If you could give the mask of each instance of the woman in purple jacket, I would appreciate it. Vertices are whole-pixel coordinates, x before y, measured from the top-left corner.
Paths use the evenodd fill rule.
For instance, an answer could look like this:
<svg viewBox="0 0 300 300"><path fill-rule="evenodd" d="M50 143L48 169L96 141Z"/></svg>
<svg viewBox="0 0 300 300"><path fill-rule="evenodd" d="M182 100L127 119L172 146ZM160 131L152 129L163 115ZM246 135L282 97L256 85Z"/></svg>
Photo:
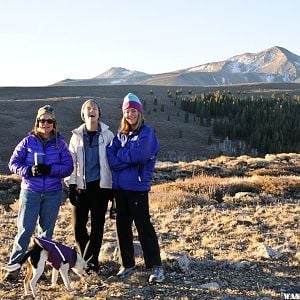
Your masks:
<svg viewBox="0 0 300 300"><path fill-rule="evenodd" d="M67 145L62 136L57 132L57 125L53 108L49 105L45 105L38 110L34 126L33 131L17 145L8 164L10 171L22 177L20 197L19 198L19 210L17 223L18 231L15 237L13 248L8 265L4 268L7 272L5 278L7 281L16 279L19 270L15 271L15 266L22 259L26 252L32 235L34 233L37 221L38 219L38 236L43 236L50 239L53 233L61 202L62 192L62 178L70 175L73 170L73 161Z"/></svg>
<svg viewBox="0 0 300 300"><path fill-rule="evenodd" d="M160 147L154 131L144 123L142 104L136 95L129 93L124 99L122 108L123 114L118 133L107 148L107 156L110 167L112 171L112 186L115 192L117 213L116 222L119 246L122 265L117 275L120 279L125 279L135 271L135 266L133 240L132 226L133 220L136 227L143 252L146 268L152 270L148 282L162 282L165 278L162 266L158 241L154 228L150 220L148 194L150 190L152 177L157 154Z"/></svg>

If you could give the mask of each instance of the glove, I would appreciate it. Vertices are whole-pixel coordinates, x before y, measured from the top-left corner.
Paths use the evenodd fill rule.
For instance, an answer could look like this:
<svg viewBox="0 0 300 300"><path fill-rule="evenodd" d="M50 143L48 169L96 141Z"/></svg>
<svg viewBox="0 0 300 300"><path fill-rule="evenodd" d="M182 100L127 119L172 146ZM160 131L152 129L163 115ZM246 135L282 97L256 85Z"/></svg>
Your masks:
<svg viewBox="0 0 300 300"><path fill-rule="evenodd" d="M79 195L77 189L77 185L75 184L71 184L69 185L69 189L68 196L70 201L73 206L77 206L79 203L79 197L78 197Z"/></svg>
<svg viewBox="0 0 300 300"><path fill-rule="evenodd" d="M46 176L50 175L51 169L51 165L41 164L36 165L38 166L38 170L41 175L42 176Z"/></svg>
<svg viewBox="0 0 300 300"><path fill-rule="evenodd" d="M36 177L37 176L48 176L50 174L51 170L51 165L41 164L36 165L32 166L31 170L32 176Z"/></svg>

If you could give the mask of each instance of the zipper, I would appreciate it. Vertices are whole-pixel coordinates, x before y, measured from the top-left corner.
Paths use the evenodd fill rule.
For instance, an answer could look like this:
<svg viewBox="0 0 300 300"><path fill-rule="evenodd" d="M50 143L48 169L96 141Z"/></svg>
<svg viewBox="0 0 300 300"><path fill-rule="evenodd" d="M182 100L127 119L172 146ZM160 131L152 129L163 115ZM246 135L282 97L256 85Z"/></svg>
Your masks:
<svg viewBox="0 0 300 300"><path fill-rule="evenodd" d="M44 162L46 165L46 144L41 144L43 145L44 158ZM45 194L46 191L45 186L46 176L42 176L43 178L43 190Z"/></svg>
<svg viewBox="0 0 300 300"><path fill-rule="evenodd" d="M86 189L86 185L85 174L85 151L84 146L84 142L82 139L83 145L82 149L83 159L83 167L82 165L83 169L83 173L82 176L84 189Z"/></svg>

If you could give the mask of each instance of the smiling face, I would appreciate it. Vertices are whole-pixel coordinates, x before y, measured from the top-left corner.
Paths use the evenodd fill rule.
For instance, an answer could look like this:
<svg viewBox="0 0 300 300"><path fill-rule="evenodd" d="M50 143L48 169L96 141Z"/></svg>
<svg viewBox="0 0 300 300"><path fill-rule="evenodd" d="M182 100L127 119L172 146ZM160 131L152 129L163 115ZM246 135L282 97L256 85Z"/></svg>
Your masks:
<svg viewBox="0 0 300 300"><path fill-rule="evenodd" d="M97 105L92 101L90 101L85 104L85 105L82 112L85 123L98 123L98 121L100 117L99 113L99 109Z"/></svg>
<svg viewBox="0 0 300 300"><path fill-rule="evenodd" d="M123 113L124 117L131 127L132 130L135 130L137 128L139 119L140 112L137 109L133 108L127 108L129 109L125 109Z"/></svg>
<svg viewBox="0 0 300 300"><path fill-rule="evenodd" d="M37 132L41 137L45 138L49 138L53 133L55 122L55 120L53 119L51 114L49 114L45 113L38 118L37 123Z"/></svg>

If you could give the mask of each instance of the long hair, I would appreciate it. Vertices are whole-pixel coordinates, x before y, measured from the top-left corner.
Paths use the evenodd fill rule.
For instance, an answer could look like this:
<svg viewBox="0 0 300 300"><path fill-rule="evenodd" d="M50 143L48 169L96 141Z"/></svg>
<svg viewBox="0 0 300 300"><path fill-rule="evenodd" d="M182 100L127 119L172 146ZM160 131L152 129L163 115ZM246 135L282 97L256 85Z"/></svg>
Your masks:
<svg viewBox="0 0 300 300"><path fill-rule="evenodd" d="M59 149L58 142L58 134L57 123L55 119L54 120L52 134L54 137L55 135L55 148ZM38 118L36 118L34 126L31 131L30 134L32 134L40 138L41 138L38 131L38 122L39 122Z"/></svg>
<svg viewBox="0 0 300 300"><path fill-rule="evenodd" d="M118 131L121 133L128 135L132 130L131 126L123 115L122 119L121 119ZM142 115L139 111L138 117L137 128L136 126L135 131L139 131L139 130L144 123L145 119L144 120L143 113Z"/></svg>

